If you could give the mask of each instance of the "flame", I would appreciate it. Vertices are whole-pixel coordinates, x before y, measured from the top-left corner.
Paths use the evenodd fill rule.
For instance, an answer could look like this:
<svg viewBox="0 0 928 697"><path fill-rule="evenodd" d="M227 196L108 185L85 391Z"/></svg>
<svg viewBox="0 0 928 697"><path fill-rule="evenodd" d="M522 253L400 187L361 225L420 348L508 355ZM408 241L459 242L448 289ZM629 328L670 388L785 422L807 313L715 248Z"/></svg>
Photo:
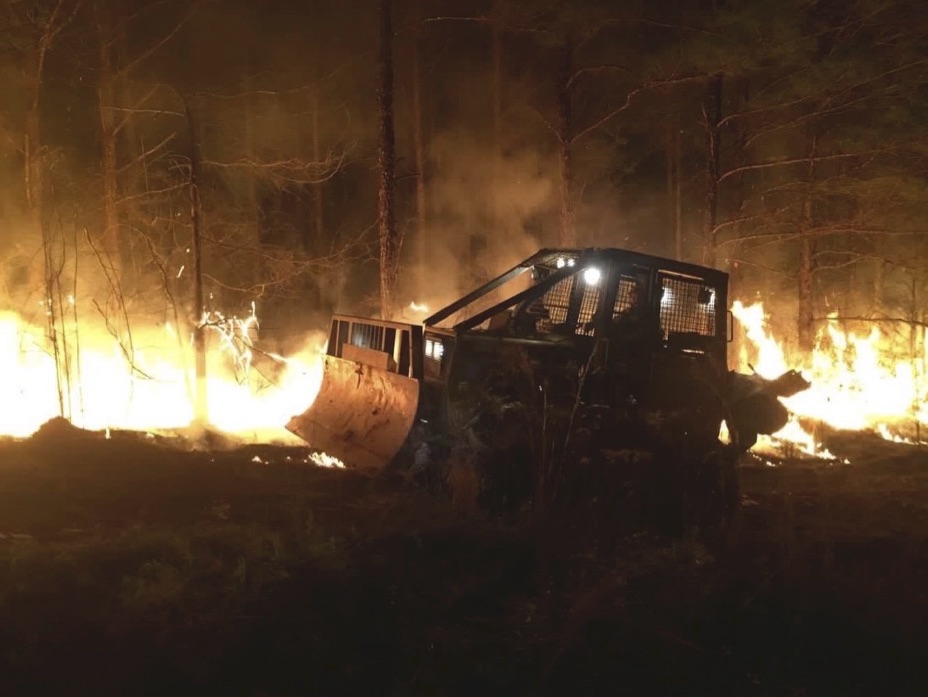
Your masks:
<svg viewBox="0 0 928 697"><path fill-rule="evenodd" d="M782 345L770 334L762 302L747 306L736 300L731 310L744 329L748 345L740 353L738 370L754 370L763 377L774 378L791 368L799 369L812 384L808 390L782 400L792 414L790 422L780 432L761 439L755 449L782 451L786 444L813 456L834 458L799 421L817 422L842 430L871 431L896 442L919 442L901 434L914 427L918 432L928 421L928 410L925 405L928 386L911 360L893 360L888 340L875 326L865 335L842 330L837 314L832 315L818 333L813 351L806 356L788 357Z"/></svg>
<svg viewBox="0 0 928 697"><path fill-rule="evenodd" d="M194 382L192 336L179 335L172 324L136 326L117 339L111 329L83 321L53 333L28 322L12 311L0 312L0 362L5 368L0 385L0 435L29 437L47 420L64 414L75 426L94 430L127 429L147 431L179 429L190 425L194 417L192 389ZM268 367L260 370L255 366L257 317L253 308L246 318L226 317L218 313L205 314L202 321L207 334L207 405L209 422L214 428L250 440L299 441L283 429L290 417L307 409L317 394L321 380L324 345L308 341L304 348L290 356L262 353Z"/></svg>

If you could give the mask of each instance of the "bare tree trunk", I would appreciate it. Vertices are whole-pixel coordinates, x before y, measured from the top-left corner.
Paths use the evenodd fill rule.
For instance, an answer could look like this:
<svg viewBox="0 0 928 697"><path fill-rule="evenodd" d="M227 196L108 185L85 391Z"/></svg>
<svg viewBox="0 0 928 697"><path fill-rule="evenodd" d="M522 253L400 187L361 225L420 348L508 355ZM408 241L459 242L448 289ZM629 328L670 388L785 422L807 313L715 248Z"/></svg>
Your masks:
<svg viewBox="0 0 928 697"><path fill-rule="evenodd" d="M250 236L253 244L259 249L264 239L265 231L261 224L259 188L257 178L253 172L249 171L243 174L245 178L244 186L246 199L245 203L246 207L245 215L250 219L251 232ZM245 97L243 105L244 133L244 146L248 157L253 161L258 161L258 157L256 145L256 129L255 124L254 101L251 95ZM251 92L255 87L251 73L252 64L250 61L243 82L247 92ZM260 273L257 268L251 271L256 274ZM253 277L253 281L257 279Z"/></svg>
<svg viewBox="0 0 928 697"><path fill-rule="evenodd" d="M70 417L66 402L68 387L66 378L67 372L61 341L65 339L64 333L59 334L59 310L56 306L56 300L59 296L57 285L60 271L57 257L54 252L46 221L44 195L45 191L43 151L41 127L41 92L44 74L44 62L50 42L47 25L45 31L34 46L24 55L23 72L27 93L26 112L24 118L23 148L24 158L24 186L28 218L33 232L41 239L42 247L43 302L46 312L47 332L55 362L59 409L59 416ZM30 288L36 280L37 270L30 265L28 279Z"/></svg>
<svg viewBox="0 0 928 697"><path fill-rule="evenodd" d="M878 242L875 245L876 258L872 284L872 300L870 309L871 313L882 314L884 310L884 306L883 301L887 262L884 258L878 256L880 252Z"/></svg>
<svg viewBox="0 0 928 697"><path fill-rule="evenodd" d="M729 274L729 298L739 297L743 283L739 260L744 239L743 223L735 222L729 229L733 237L727 244L728 258L725 267ZM740 167L747 165L748 138L749 134L747 126L742 122L736 121L729 125L733 132L731 136L731 166ZM733 180L730 191L730 210L743 212L746 195L746 179L743 173L739 173ZM743 111L749 108L751 82L749 78L743 78L735 82L733 94L738 100L738 104L732 107L731 111Z"/></svg>
<svg viewBox="0 0 928 697"><path fill-rule="evenodd" d="M208 420L207 374L204 313L205 307L202 268L201 202L199 188L199 177L201 158L201 149L198 129L189 100L185 98L185 110L190 137L189 191L191 208L190 213L192 236L194 299L193 297L194 329L195 390L194 397L194 418L197 423L206 424Z"/></svg>
<svg viewBox="0 0 928 697"><path fill-rule="evenodd" d="M24 124L24 184L26 203L29 217L36 233L42 234L44 217L43 206L43 173L40 119L40 95L42 79L42 56L33 58L27 58L24 69L28 92L27 107Z"/></svg>
<svg viewBox="0 0 928 697"><path fill-rule="evenodd" d="M64 0L58 0L51 9L44 21L35 23L35 41L24 50L22 66L26 98L26 104L23 127L24 187L28 215L35 231L45 238L43 145L41 135L41 93L44 77L44 65L48 53L61 30L72 19L77 6L72 6ZM41 12L40 3L32 8L32 13ZM65 15L69 9L71 14Z"/></svg>
<svg viewBox="0 0 928 697"><path fill-rule="evenodd" d="M909 359L912 367L913 373L919 381L924 379L925 339L925 327L923 323L923 311L921 307L920 289L921 283L920 274L913 274L909 313L910 320L909 327ZM918 408L919 404L913 404L914 409ZM916 426L920 423L916 418Z"/></svg>
<svg viewBox="0 0 928 697"><path fill-rule="evenodd" d="M321 252L325 237L324 202L324 181L320 181L311 185L312 205L312 228L315 245L307 244L308 241L304 240L304 250L309 254ZM312 130L311 143L313 162L321 162L322 158L320 139L320 129L319 110L320 106L317 83L313 90L312 97Z"/></svg>
<svg viewBox="0 0 928 697"><path fill-rule="evenodd" d="M493 174L492 181L495 187L502 180L503 134L503 34L500 21L496 20L492 22L491 49L492 71L491 96L493 147ZM489 214L490 225L487 226L486 255L492 267L486 270L484 275L490 275L499 269L504 241L511 231L500 227L504 224L509 225L509 221L497 220L491 203ZM499 0L494 1L494 16L498 5Z"/></svg>
<svg viewBox="0 0 928 697"><path fill-rule="evenodd" d="M112 51L114 38L111 32L103 30L104 23L98 16L98 24L100 28L99 45L99 74L98 91L101 144L101 165L103 220L104 226L102 238L102 246L106 258L116 269L121 268L120 239L120 224L118 206L118 192L117 131L114 107L116 100L115 77Z"/></svg>
<svg viewBox="0 0 928 697"><path fill-rule="evenodd" d="M560 200L560 244L564 247L575 247L577 242L574 217L573 182L573 169L571 143L573 128L572 97L570 82L573 71L573 40L568 36L561 47L561 60L559 68L557 97L558 113L557 135L560 149L559 155L561 180Z"/></svg>
<svg viewBox="0 0 928 697"><path fill-rule="evenodd" d="M379 224L381 317L386 319L394 315L401 240L396 226L394 205L395 171L395 138L393 92L394 85L393 52L392 0L380 0L379 104L380 108L380 141L378 153L378 161L380 172L380 184L378 202Z"/></svg>
<svg viewBox="0 0 928 697"><path fill-rule="evenodd" d="M666 155L666 177L668 208L671 212L670 218L672 237L673 256L678 260L683 260L682 205L681 172L682 168L682 146L679 123L677 117L672 117L668 135Z"/></svg>
<svg viewBox="0 0 928 697"><path fill-rule="evenodd" d="M675 137L674 148L675 146L674 209L674 245L676 258L681 261L684 259L683 211L682 188L682 168L683 164L682 141L681 129L677 127L674 132Z"/></svg>
<svg viewBox="0 0 928 697"><path fill-rule="evenodd" d="M719 125L721 120L723 73L718 73L710 78L704 110L706 133L706 181L705 202L703 263L714 267L717 263L718 234L717 227L718 194L720 170L720 132Z"/></svg>
<svg viewBox="0 0 928 697"><path fill-rule="evenodd" d="M140 272L136 252L147 254L148 250L140 235L134 234L131 222L136 210L122 201L129 195L139 193L142 189L134 175L117 170L115 189L119 198L116 208L118 229L116 243L121 252L122 278L132 284L132 289L141 289ZM130 21L131 9L127 3L120 3L119 9L120 15L116 29L115 71L117 76L114 95L115 103L121 106L140 104L138 85L121 74L120 67L132 64L133 39L129 37L128 25ZM119 123L116 136L117 151L117 164L142 160L140 164L145 167L144 148L141 135L135 117L117 112ZM124 158L118 157L120 147Z"/></svg>
<svg viewBox="0 0 928 697"><path fill-rule="evenodd" d="M423 298L428 291L428 261L429 257L427 239L425 163L426 159L425 152L421 97L421 60L419 52L419 36L412 39L412 105L413 143L416 173L415 191L416 211L417 256L419 293Z"/></svg>
<svg viewBox="0 0 928 697"><path fill-rule="evenodd" d="M92 8L97 30L98 52L98 79L97 88L100 131L100 154L103 226L102 234L95 239L102 253L98 255L99 260L109 266L106 272L118 277L122 264L120 229L118 167L117 143L119 134L118 121L115 109L117 102L117 65L119 58L114 54L124 32L116 27L124 22L114 22L113 13L117 11L112 4L96 1Z"/></svg>
<svg viewBox="0 0 928 697"><path fill-rule="evenodd" d="M800 239L800 255L798 281L798 331L799 349L810 352L814 346L815 331L814 324L814 277L816 270L816 246L812 231L815 223L814 204L814 188L815 166L814 160L817 148L817 138L814 134L810 136L809 149L809 164L806 197L803 203L803 226Z"/></svg>
<svg viewBox="0 0 928 697"><path fill-rule="evenodd" d="M247 221L247 228L250 238L250 242L257 251L267 245L273 226L265 221L263 214L263 191L257 174L249 169L242 172L240 176L244 177L243 185L245 193L244 209L243 213ZM258 89L254 76L254 59L250 56L246 68L247 72L243 77L243 84L248 95L243 98L244 120L244 147L248 158L255 163L260 160L256 143L257 134L255 100L251 92ZM240 270L242 280L248 278L248 284L259 285L264 271L262 264L258 262ZM199 138L198 134L194 137Z"/></svg>
<svg viewBox="0 0 928 697"><path fill-rule="evenodd" d="M121 7L122 13L116 29L116 58L115 69L119 73L119 67L131 62L131 42L127 26L130 20L130 8L124 3ZM140 141L135 119L127 116L120 121L119 134L127 159L130 159L140 146ZM121 105L127 105L135 103L136 91L133 83L128 80L120 79L115 83L115 101ZM133 247L132 240L120 235L120 246L131 254ZM121 180L122 196L128 195L126 180ZM120 208L121 225L126 219L127 213L126 209Z"/></svg>
<svg viewBox="0 0 928 697"><path fill-rule="evenodd" d="M502 92L503 78L502 74L503 58L503 51L502 30L499 22L494 22L492 26L492 110L493 142L495 155L500 156L502 152L502 114L503 108L502 103L503 97Z"/></svg>
<svg viewBox="0 0 928 697"><path fill-rule="evenodd" d="M674 149L675 144L674 133L674 126L672 122L668 125L667 134L667 139L665 145L665 161L666 209L668 212L668 226L675 234L675 223L674 188L674 168L675 164ZM672 246L676 249L676 238L674 233L672 240Z"/></svg>
<svg viewBox="0 0 928 697"><path fill-rule="evenodd" d="M799 299L798 308L798 331L799 347L805 351L810 351L814 346L813 281L815 266L815 244L813 238L807 234L803 234L800 241L799 279L798 286Z"/></svg>

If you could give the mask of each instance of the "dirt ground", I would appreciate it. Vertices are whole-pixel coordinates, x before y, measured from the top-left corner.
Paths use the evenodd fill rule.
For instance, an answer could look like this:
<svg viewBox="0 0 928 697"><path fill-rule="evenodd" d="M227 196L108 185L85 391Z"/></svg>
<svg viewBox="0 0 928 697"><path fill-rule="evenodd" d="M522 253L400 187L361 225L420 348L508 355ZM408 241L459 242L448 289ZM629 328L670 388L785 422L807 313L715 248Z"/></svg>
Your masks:
<svg viewBox="0 0 928 697"><path fill-rule="evenodd" d="M415 695L697 695L918 695L928 689L928 451L851 435L831 434L829 448L852 463L768 462L749 456L742 465L742 505L728 535L707 540L697 535L667 538L652 531L609 530L608 517L557 515L542 521L527 516L501 521L457 509L410 486L307 465L305 449L275 447L199 450L136 434L91 435L52 425L31 439L0 443L0 694L21 695Z"/></svg>

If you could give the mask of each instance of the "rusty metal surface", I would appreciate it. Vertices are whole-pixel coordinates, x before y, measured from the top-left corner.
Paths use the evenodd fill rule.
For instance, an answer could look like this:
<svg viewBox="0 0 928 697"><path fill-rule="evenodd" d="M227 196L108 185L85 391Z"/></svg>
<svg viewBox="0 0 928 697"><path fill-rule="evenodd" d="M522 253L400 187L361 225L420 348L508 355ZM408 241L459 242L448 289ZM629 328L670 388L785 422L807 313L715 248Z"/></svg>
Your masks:
<svg viewBox="0 0 928 697"><path fill-rule="evenodd" d="M419 383L414 379L377 369L368 365L326 355L322 382L317 398L307 411L290 419L287 429L302 438L312 447L342 460L348 467L381 469L397 454L407 437L414 423L419 401Z"/></svg>

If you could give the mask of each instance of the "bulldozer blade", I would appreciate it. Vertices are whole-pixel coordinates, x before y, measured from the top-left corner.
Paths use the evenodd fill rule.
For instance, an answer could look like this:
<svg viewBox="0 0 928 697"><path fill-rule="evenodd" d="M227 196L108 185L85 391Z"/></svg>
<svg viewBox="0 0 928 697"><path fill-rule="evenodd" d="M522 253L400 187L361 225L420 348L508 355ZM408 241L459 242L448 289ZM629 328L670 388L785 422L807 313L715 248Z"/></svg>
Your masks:
<svg viewBox="0 0 928 697"><path fill-rule="evenodd" d="M320 390L313 404L303 413L292 418L287 425L287 429L303 439L313 448L338 458L347 466L363 469L382 469L396 456L413 427L419 403L419 384L416 380L357 362L326 355Z"/></svg>

